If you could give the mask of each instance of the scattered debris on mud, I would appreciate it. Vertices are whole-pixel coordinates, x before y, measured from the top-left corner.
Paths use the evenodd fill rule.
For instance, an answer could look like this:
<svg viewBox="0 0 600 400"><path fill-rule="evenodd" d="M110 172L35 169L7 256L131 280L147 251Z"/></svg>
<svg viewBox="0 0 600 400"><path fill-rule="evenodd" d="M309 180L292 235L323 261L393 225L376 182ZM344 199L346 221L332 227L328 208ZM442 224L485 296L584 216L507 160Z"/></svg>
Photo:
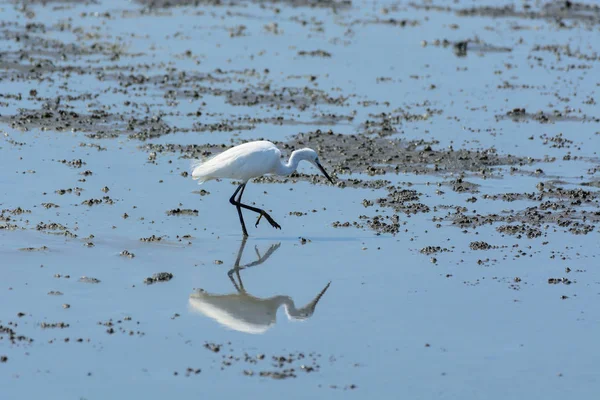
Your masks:
<svg viewBox="0 0 600 400"><path fill-rule="evenodd" d="M156 273L151 276L153 277L148 277L144 279L143 283L147 284L147 285L159 282L166 282L170 281L173 277L173 274L168 272L159 272L161 273Z"/></svg>

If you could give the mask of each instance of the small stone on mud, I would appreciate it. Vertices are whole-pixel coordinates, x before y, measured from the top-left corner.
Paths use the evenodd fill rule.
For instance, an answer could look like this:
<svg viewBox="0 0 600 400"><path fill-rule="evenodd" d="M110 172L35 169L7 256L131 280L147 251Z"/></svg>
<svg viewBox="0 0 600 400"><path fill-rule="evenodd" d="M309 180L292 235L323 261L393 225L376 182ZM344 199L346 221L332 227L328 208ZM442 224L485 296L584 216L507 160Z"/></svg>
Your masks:
<svg viewBox="0 0 600 400"><path fill-rule="evenodd" d="M213 343L205 343L204 346L207 349L211 351L216 353L220 352L221 348L222 345Z"/></svg>
<svg viewBox="0 0 600 400"><path fill-rule="evenodd" d="M122 250L124 251L120 252L120 256L126 257L129 258L134 258L135 256L135 254L130 252L127 250Z"/></svg>

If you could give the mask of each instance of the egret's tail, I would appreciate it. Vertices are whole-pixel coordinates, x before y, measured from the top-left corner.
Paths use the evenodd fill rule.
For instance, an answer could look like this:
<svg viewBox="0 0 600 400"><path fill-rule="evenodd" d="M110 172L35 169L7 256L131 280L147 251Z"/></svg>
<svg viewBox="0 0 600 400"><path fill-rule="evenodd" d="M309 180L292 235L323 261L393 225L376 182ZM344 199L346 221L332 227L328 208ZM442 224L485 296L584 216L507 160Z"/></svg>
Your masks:
<svg viewBox="0 0 600 400"><path fill-rule="evenodd" d="M200 181L197 183L202 184L206 180L203 176L201 167L204 162L203 160L199 159L193 159L190 164L190 171L193 179Z"/></svg>
<svg viewBox="0 0 600 400"><path fill-rule="evenodd" d="M194 174L193 173L196 168L203 164L203 160L199 159L192 159L190 163L190 173Z"/></svg>

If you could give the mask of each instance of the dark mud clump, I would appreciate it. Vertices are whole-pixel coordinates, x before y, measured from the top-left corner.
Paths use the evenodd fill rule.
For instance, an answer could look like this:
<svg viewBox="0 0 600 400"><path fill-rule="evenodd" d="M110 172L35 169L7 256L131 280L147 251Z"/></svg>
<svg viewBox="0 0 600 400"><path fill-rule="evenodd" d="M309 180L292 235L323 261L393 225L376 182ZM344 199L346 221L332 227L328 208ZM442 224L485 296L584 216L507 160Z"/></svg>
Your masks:
<svg viewBox="0 0 600 400"><path fill-rule="evenodd" d="M0 324L0 341L6 337L11 344L16 344L20 342L28 343L32 343L34 339L19 334L10 326L16 327L19 324L9 322L10 327Z"/></svg>
<svg viewBox="0 0 600 400"><path fill-rule="evenodd" d="M512 155L502 156L492 149L474 150L434 149L435 141L429 142L421 140L406 141L406 140L364 136L360 135L347 135L335 134L331 131L327 132L316 131L296 136L291 143L282 143L283 147L289 151L304 147L317 148L319 153L326 154L328 164L333 165L335 172L340 173L358 172L373 175L378 175L390 172L401 173L428 174L437 174L468 171L480 173L492 167L507 165L526 165L533 161Z"/></svg>
<svg viewBox="0 0 600 400"><path fill-rule="evenodd" d="M372 217L360 216L359 218L366 221L366 225L372 230L378 234L385 233L392 234L396 234L400 231L401 223L398 215L377 215Z"/></svg>
<svg viewBox="0 0 600 400"><path fill-rule="evenodd" d="M548 278L548 284L561 284L569 285L573 282L567 278L563 278Z"/></svg>
<svg viewBox="0 0 600 400"><path fill-rule="evenodd" d="M85 132L92 131L102 131L102 129L109 129L108 122L108 113L98 110L94 113L86 115L81 115L73 111L69 111L52 107L51 111L47 106L46 109L34 110L23 110L18 114L10 116L0 116L0 122L8 124L13 128L23 131L28 131L34 129L64 131L69 131L74 132L81 131Z"/></svg>
<svg viewBox="0 0 600 400"><path fill-rule="evenodd" d="M546 184L540 182L537 186L538 191L527 193L507 193L495 195L482 195L483 200L499 200L510 202L525 200L538 203L523 210L514 210L508 213L494 214L466 214L466 209L457 209L456 213L448 215L445 219L462 228L469 228L501 222L506 224L497 227L498 232L519 237L535 238L542 235L542 229L548 229L551 224L563 228L567 232L578 235L591 233L600 222L600 193L581 189L568 189L557 187L550 182Z"/></svg>
<svg viewBox="0 0 600 400"><path fill-rule="evenodd" d="M447 39L439 40L434 40L431 45L445 48L450 47L456 56L461 57L466 57L469 51L481 54L486 53L512 52L512 48L508 47L494 45L487 43L476 37L477 38L457 41L452 41ZM427 42L423 42L422 45L427 45Z"/></svg>
<svg viewBox="0 0 600 400"><path fill-rule="evenodd" d="M446 248L443 248L439 246L426 246L420 250L420 253L427 255L429 255L441 252L451 252L451 250Z"/></svg>
<svg viewBox="0 0 600 400"><path fill-rule="evenodd" d="M515 235L519 237L523 236L523 235L530 239L536 238L542 236L542 233L540 229L526 224L521 224L517 225L502 225L495 229L499 232L504 233L510 235Z"/></svg>
<svg viewBox="0 0 600 400"><path fill-rule="evenodd" d="M77 238L77 235L73 233L65 226L59 223L53 222L47 223L41 222L36 225L36 230L41 231L45 233L57 235L63 235L70 238Z"/></svg>
<svg viewBox="0 0 600 400"><path fill-rule="evenodd" d="M151 237L140 238L140 241L145 242L160 242L162 239L162 237L154 235L149 236Z"/></svg>
<svg viewBox="0 0 600 400"><path fill-rule="evenodd" d="M527 20L542 20L555 21L562 28L566 27L563 20L569 20L576 21L591 25L595 25L600 24L600 6L593 4L588 4L566 0L554 0L537 7L539 3L533 4L526 3L520 8L512 4L495 6L476 6L468 8L464 8L445 6L441 6L430 4L420 4L413 1L409 6L419 9L452 12L461 17L516 18Z"/></svg>
<svg viewBox="0 0 600 400"><path fill-rule="evenodd" d="M419 195L416 190L391 188L386 198L380 198L376 200L376 203L385 207L390 207L398 212L402 212L408 215L420 213L428 213L431 209L426 205L419 202Z"/></svg>
<svg viewBox="0 0 600 400"><path fill-rule="evenodd" d="M240 3L238 1L230 0L136 0L136 2L150 8L165 8L187 6L196 6L196 7L209 5L216 6L235 5ZM295 7L326 8L339 9L349 8L352 4L351 0L267 0L264 3L280 4Z"/></svg>
<svg viewBox="0 0 600 400"><path fill-rule="evenodd" d="M59 189L55 191L55 193L60 195L71 194L71 193L77 195L75 196L80 196L82 191L85 189L78 187L74 187L76 188Z"/></svg>
<svg viewBox="0 0 600 400"><path fill-rule="evenodd" d="M91 277L83 276L77 281L84 283L97 284L101 282L99 279Z"/></svg>
<svg viewBox="0 0 600 400"><path fill-rule="evenodd" d="M42 322L41 324L40 322L40 328L45 329L64 329L69 327L70 326L68 323L62 322L50 323L46 322Z"/></svg>
<svg viewBox="0 0 600 400"><path fill-rule="evenodd" d="M183 215L192 216L198 216L198 210L192 209L182 209L178 208L176 209L172 209L167 211L167 215L172 216L179 216Z"/></svg>
<svg viewBox="0 0 600 400"><path fill-rule="evenodd" d="M479 191L478 189L479 185L474 184L463 179L464 178L459 178L455 180L450 182L449 182L453 191L459 193L463 193L467 192L472 193L478 193Z"/></svg>
<svg viewBox="0 0 600 400"><path fill-rule="evenodd" d="M493 246L483 241L474 241L476 242L471 242L469 246L472 250L488 250L492 248Z"/></svg>
<svg viewBox="0 0 600 400"><path fill-rule="evenodd" d="M319 372L321 369L320 361L322 355L314 352L288 351L282 354L272 354L271 356L261 353L254 355L245 352L242 354L235 354L231 344L221 344L206 342L203 347L221 358L220 363L222 370L240 365L244 376L251 377L263 377L278 380L293 378L297 378L302 375ZM334 362L336 358L330 357L329 362Z"/></svg>
<svg viewBox="0 0 600 400"><path fill-rule="evenodd" d="M315 50L313 51L299 51L298 54L299 56L303 56L320 57L329 58L332 56L331 53L327 52L323 50Z"/></svg>
<svg viewBox="0 0 600 400"><path fill-rule="evenodd" d="M516 122L524 122L535 121L544 124L569 121L572 122L591 122L596 123L600 122L600 118L578 114L576 110L566 109L568 110L554 110L550 112L547 112L540 110L533 113L528 112L523 108L515 108L508 111L504 114L497 114L495 117L496 121L506 120L507 119Z"/></svg>
<svg viewBox="0 0 600 400"><path fill-rule="evenodd" d="M159 282L166 282L170 281L173 277L173 274L168 272L159 272L161 273L156 273L151 276L153 277L148 277L144 279L143 283L147 284L147 285Z"/></svg>
<svg viewBox="0 0 600 400"><path fill-rule="evenodd" d="M37 248L33 247L20 248L19 250L21 251L30 252L44 251L48 250L48 247L46 246L42 246Z"/></svg>
<svg viewBox="0 0 600 400"><path fill-rule="evenodd" d="M106 204L110 205L114 204L114 200L113 200L108 196L103 196L101 199L93 198L86 200L85 200L80 204L90 206L102 204Z"/></svg>

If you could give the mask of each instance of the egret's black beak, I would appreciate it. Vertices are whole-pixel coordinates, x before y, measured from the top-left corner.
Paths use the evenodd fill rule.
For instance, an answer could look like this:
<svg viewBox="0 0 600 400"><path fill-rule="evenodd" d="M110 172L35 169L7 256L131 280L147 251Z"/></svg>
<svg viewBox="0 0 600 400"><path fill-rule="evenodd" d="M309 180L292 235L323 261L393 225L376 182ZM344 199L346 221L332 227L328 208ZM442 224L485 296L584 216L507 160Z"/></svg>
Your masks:
<svg viewBox="0 0 600 400"><path fill-rule="evenodd" d="M319 162L316 162L316 164L319 169L328 180L333 184L335 184L331 177L328 174L323 167Z"/></svg>

